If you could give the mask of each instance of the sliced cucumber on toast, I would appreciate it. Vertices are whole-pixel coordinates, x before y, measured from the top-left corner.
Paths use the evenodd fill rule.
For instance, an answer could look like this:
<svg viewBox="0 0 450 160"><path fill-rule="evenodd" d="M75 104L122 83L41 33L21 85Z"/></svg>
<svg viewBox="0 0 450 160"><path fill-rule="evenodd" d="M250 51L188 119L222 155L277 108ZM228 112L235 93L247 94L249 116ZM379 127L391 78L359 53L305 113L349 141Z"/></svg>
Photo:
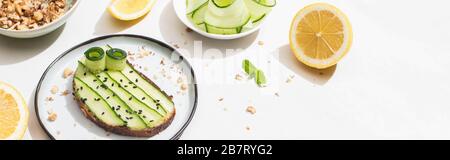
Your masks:
<svg viewBox="0 0 450 160"><path fill-rule="evenodd" d="M79 61L77 69L75 73L73 81L74 95L86 117L90 119L99 126L110 132L129 136L150 137L162 131L169 126L175 115L175 108L171 97L168 96L148 78L136 70L127 62L122 60L126 57L126 53L118 58L111 57L114 61L109 60L109 66L105 70L101 71L98 69L92 70L86 64L88 60ZM111 48L109 52L116 52L119 50ZM96 66L95 62L90 61L92 66Z"/></svg>

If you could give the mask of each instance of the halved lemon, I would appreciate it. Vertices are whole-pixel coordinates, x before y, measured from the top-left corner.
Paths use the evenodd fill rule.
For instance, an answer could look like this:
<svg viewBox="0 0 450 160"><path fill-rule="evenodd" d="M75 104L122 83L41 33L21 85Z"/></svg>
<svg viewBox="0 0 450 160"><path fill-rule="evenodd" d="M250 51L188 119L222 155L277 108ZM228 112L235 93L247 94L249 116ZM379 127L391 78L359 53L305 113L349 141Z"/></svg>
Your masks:
<svg viewBox="0 0 450 160"><path fill-rule="evenodd" d="M148 13L152 8L156 0L113 0L108 8L109 12L116 18L120 20L124 20L127 21L136 19L141 17Z"/></svg>
<svg viewBox="0 0 450 160"><path fill-rule="evenodd" d="M29 113L28 108L24 99L20 93L12 86L5 83L0 82L0 140L17 140L22 138L27 128Z"/></svg>
<svg viewBox="0 0 450 160"><path fill-rule="evenodd" d="M347 54L351 47L353 36L351 25L346 15L337 8L331 5L324 3L316 3L308 6L299 11L292 22L290 32L290 45L292 50L299 61L311 67L321 69L328 68L335 65Z"/></svg>

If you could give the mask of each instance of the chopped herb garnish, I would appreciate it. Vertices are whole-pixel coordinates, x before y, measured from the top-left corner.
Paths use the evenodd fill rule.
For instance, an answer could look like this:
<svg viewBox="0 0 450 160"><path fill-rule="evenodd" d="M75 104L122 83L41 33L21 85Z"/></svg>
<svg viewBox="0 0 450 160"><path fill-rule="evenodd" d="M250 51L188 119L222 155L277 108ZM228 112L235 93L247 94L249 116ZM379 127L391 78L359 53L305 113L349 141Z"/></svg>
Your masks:
<svg viewBox="0 0 450 160"><path fill-rule="evenodd" d="M242 66L243 70L251 77L249 78L255 78L255 81L257 85L261 87L262 86L265 84L266 84L266 78L262 70L259 69L254 66L250 61L246 59L246 60L243 61Z"/></svg>

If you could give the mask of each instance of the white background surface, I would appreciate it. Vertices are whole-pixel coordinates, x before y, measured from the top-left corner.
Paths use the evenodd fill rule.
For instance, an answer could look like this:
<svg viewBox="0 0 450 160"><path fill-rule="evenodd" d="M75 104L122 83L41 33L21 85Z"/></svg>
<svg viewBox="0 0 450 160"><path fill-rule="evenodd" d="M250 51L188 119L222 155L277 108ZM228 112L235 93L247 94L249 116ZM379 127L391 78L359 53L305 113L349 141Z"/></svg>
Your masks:
<svg viewBox="0 0 450 160"><path fill-rule="evenodd" d="M242 39L230 41L221 41L204 38L195 33L187 33L184 26L176 17L169 0L159 0L150 14L138 21L127 23L116 21L104 10L110 1L104 0L89 0L81 2L80 6L64 27L49 35L34 39L22 40L0 37L0 80L13 84L22 92L29 104L30 112L29 132L25 139L48 139L39 125L34 114L34 90L41 75L47 66L60 54L71 47L88 39L102 35L120 33L138 34L153 37L192 51L193 40L203 41L203 49L216 48L220 50L243 48L243 51L226 55L216 54L213 59L211 51L208 57L186 55L194 65L199 81L199 102L196 115L181 139L442 139L450 139L450 53L450 20L449 1L445 0L422 1L418 0L326 0L344 11L352 22L354 34L354 43L350 52L336 67L323 71L309 69L295 60L288 46L288 37L290 22L296 12L306 5L314 1L281 0L259 32ZM267 88L260 89L251 81L235 81L234 75L241 72L240 63L244 58L248 58L265 70L270 82ZM244 111L250 104L258 110L254 116ZM284 82L291 75L296 76L291 83ZM272 54L275 50L280 50L280 55ZM264 41L264 46L258 45L258 41ZM222 103L217 100L224 97ZM278 92L280 97L274 96Z"/></svg>

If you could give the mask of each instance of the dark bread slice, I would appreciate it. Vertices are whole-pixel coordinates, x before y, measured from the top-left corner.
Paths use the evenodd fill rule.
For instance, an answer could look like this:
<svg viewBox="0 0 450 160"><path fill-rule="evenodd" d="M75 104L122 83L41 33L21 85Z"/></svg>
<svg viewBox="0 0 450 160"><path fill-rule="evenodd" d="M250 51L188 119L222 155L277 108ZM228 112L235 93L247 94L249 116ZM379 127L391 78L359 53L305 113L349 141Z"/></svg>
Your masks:
<svg viewBox="0 0 450 160"><path fill-rule="evenodd" d="M93 113L89 111L88 107L83 102L80 97L75 94L74 93L74 97L78 104L85 117L89 119L97 125L107 131L113 133L126 136L141 137L151 137L158 134L159 133L167 128L172 122L176 114L176 109L174 108L172 112L165 116L165 119L163 123L157 126L152 128L148 128L141 130L133 130L125 126L112 126L107 124L95 117ZM153 85L160 90L163 94L171 99L174 97L170 96L169 96L163 91L152 81L146 76L140 72L136 70L135 71L139 74L149 83ZM73 83L73 91L76 91L75 83Z"/></svg>

